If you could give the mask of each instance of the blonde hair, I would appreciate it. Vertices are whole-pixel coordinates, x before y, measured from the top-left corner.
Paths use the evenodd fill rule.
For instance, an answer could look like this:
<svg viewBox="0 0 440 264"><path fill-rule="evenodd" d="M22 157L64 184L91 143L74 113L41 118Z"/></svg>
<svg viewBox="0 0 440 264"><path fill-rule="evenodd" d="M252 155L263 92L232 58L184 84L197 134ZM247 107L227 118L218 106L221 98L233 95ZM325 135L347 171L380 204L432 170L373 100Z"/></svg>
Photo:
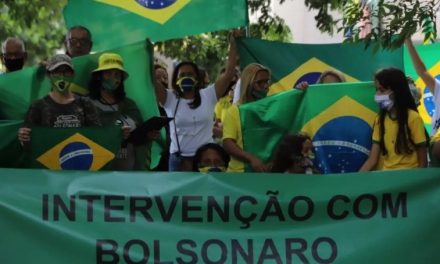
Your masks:
<svg viewBox="0 0 440 264"><path fill-rule="evenodd" d="M332 76L339 80L339 82L346 82L346 80L343 74L340 72L336 70L327 70L329 71L324 71L320 76L317 81L318 84L323 83L323 79L328 76Z"/></svg>
<svg viewBox="0 0 440 264"><path fill-rule="evenodd" d="M241 76L240 96L239 103L242 104L252 101L251 92L249 88L253 82L258 72L263 71L267 71L269 75L271 75L271 71L263 65L255 63L251 63L246 66L243 70Z"/></svg>

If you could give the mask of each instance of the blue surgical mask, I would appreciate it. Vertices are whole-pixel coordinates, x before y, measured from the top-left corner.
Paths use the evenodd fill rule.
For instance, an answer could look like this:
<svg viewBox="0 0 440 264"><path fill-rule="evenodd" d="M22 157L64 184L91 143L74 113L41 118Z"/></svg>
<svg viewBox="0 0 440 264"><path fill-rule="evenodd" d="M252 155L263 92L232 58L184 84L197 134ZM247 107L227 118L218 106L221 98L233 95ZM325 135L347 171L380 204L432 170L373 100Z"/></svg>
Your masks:
<svg viewBox="0 0 440 264"><path fill-rule="evenodd" d="M183 77L179 79L178 79L176 83L178 87L179 87L181 91L185 93L185 92L189 92L195 89L197 82L198 81L191 77Z"/></svg>
<svg viewBox="0 0 440 264"><path fill-rule="evenodd" d="M389 95L375 95L374 99L375 101L379 106L382 110L390 111L393 106L394 105L393 100L391 100Z"/></svg>

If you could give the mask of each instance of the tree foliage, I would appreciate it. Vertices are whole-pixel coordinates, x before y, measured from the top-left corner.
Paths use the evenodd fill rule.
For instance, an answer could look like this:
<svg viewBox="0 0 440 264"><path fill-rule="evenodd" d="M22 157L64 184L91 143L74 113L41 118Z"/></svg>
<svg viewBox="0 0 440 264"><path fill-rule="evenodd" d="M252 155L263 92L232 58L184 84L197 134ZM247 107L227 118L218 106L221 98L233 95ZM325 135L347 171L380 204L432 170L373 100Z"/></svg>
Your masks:
<svg viewBox="0 0 440 264"><path fill-rule="evenodd" d="M65 32L64 24L62 14L62 9L68 0L2 0L0 3L0 30L1 42L8 37L15 36L21 38L25 43L29 58L29 63L35 63L44 59L53 54L55 50L61 47L63 36Z"/></svg>
<svg viewBox="0 0 440 264"><path fill-rule="evenodd" d="M315 16L316 26L323 32L331 33L340 32L349 33L346 41L351 42L356 42L363 41L367 46L374 41L378 44L376 48L392 49L401 46L405 38L409 37L417 31L422 30L426 40L435 39L437 35L436 26L436 12L439 10L440 0L334 0L304 0L306 6L311 10L317 10L317 15ZM264 24L272 24L276 26L280 25L277 17L270 14L270 7L273 2L283 3L287 0L249 0L249 6L252 12L260 11L259 21ZM364 19L363 8L368 5L371 9L371 21L376 21L379 23L373 23L371 33L363 38L360 35L361 31L360 22ZM341 16L336 18L333 16L332 11L338 11Z"/></svg>
<svg viewBox="0 0 440 264"><path fill-rule="evenodd" d="M219 72L226 62L228 50L228 31L220 31L218 32L208 33L195 36L191 36L179 39L156 43L156 51L157 51L169 57L174 58L180 61L192 61L206 69L211 77L211 80L215 79ZM260 30L261 25L255 24L250 26L250 36L263 39L286 42L291 41L292 36L288 27L282 24L282 30L278 32L274 26L269 26L267 32Z"/></svg>
<svg viewBox="0 0 440 264"><path fill-rule="evenodd" d="M418 30L422 29L426 39L436 38L435 16L440 0L304 0L304 4L311 10L317 10L316 25L321 31L330 33L341 32L350 33L346 41L363 41L368 45L377 39L378 47L393 48L400 46L404 39ZM24 40L30 57L30 63L34 63L46 58L62 47L62 42L65 31L62 15L62 9L68 0L1 0L0 5L0 31L1 41L10 36L18 36ZM162 43L158 43L158 50L173 58L192 60L209 69L211 74L218 71L225 58L227 48L226 32L215 32ZM271 9L272 4L303 0L247 0L250 14L258 14L258 22L250 28L251 36L265 39L287 41L291 40L290 32L281 18L273 13ZM364 4L374 5L372 15L380 22L372 25L372 32L361 40L359 23L363 18L362 8ZM339 11L342 15L335 18L332 11Z"/></svg>

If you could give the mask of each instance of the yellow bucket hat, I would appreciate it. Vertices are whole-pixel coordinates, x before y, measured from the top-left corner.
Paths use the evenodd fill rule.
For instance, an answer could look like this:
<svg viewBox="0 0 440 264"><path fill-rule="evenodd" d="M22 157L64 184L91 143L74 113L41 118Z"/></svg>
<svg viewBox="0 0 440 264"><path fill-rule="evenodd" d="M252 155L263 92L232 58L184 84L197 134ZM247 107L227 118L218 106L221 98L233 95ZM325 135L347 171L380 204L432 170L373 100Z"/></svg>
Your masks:
<svg viewBox="0 0 440 264"><path fill-rule="evenodd" d="M116 69L121 70L124 74L124 79L128 78L128 74L124 68L123 67L123 61L122 57L118 54L114 53L103 53L99 58L99 65L97 69L93 70L93 72L105 71L106 70Z"/></svg>

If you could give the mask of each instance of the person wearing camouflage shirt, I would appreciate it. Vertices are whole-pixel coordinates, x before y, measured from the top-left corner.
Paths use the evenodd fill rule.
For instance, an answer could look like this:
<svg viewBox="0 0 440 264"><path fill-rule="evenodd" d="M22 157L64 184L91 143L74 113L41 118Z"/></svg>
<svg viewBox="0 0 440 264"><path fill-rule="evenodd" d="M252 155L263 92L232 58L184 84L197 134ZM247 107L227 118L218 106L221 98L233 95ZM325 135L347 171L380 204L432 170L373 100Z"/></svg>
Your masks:
<svg viewBox="0 0 440 264"><path fill-rule="evenodd" d="M86 126L100 126L101 124L97 110L88 98L78 96L72 93L69 88L72 82L74 74L74 70L69 56L60 54L53 57L49 60L46 67L47 75L51 82L52 88L47 96L32 103L25 118L24 126L18 130L18 138L22 143L30 141L31 127L37 127L70 128L76 128Z"/></svg>

